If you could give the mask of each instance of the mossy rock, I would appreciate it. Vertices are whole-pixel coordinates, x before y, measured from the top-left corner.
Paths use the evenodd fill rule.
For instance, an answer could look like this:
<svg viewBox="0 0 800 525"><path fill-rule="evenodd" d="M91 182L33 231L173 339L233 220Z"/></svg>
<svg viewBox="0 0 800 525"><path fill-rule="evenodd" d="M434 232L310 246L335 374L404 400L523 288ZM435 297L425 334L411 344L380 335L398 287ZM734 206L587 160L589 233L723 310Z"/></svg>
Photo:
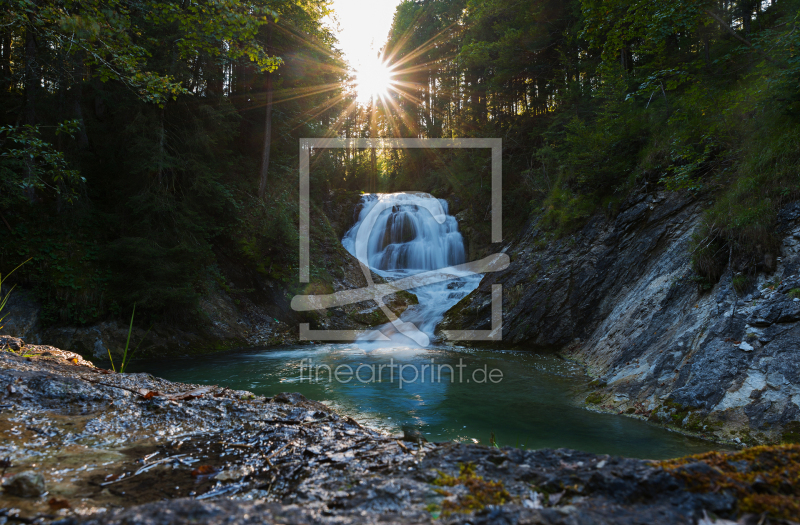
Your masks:
<svg viewBox="0 0 800 525"><path fill-rule="evenodd" d="M714 452L661 462L660 466L668 472L685 483L687 490L697 493L709 494L724 491L731 493L736 498L736 517L750 514L775 519L796 519L800 512L800 486L797 482L800 477L800 446L796 445L750 447L736 453ZM707 467L697 468L703 462Z"/></svg>
<svg viewBox="0 0 800 525"><path fill-rule="evenodd" d="M592 404L596 405L601 404L603 400L603 396L598 392L596 392L591 394L586 398L585 402L588 404Z"/></svg>
<svg viewBox="0 0 800 525"><path fill-rule="evenodd" d="M442 503L442 516L446 517L456 513L471 513L483 510L486 506L493 506L502 505L511 500L511 496L506 490L502 481L485 480L482 476L477 476L473 462L459 465L459 476L452 476L440 471L437 479L433 481L433 485L440 487L434 491L447 499L451 494L445 489L461 485L467 489L467 493L461 495L455 500L445 499Z"/></svg>
<svg viewBox="0 0 800 525"><path fill-rule="evenodd" d="M800 422L791 422L784 426L783 432L781 436L781 442L785 444L800 444Z"/></svg>

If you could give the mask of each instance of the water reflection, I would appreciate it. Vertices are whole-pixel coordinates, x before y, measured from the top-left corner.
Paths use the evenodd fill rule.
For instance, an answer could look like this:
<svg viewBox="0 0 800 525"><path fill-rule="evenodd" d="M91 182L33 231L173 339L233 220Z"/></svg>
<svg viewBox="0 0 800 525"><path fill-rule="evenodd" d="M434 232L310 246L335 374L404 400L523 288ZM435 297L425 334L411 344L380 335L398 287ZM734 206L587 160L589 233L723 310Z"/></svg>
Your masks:
<svg viewBox="0 0 800 525"><path fill-rule="evenodd" d="M709 443L685 437L635 419L594 413L584 409L576 396L584 390L587 379L577 365L552 356L520 352L500 352L446 347L382 349L367 353L351 345L319 345L212 356L201 358L136 364L139 369L176 381L222 385L270 396L282 391L296 391L313 399L322 400L365 423L394 432L407 425L416 428L430 441L454 440L487 443L494 432L500 445L552 448L566 447L595 452L657 459L702 452L713 448ZM396 367L392 382L385 367L381 381L336 381L336 367L347 367L354 371L361 367L361 379L371 379L367 367L406 366L407 379L413 379L412 366L419 370L426 366L426 377L400 384ZM324 365L335 373L330 379L324 372L318 381L309 381L307 369L300 381L301 361L307 366ZM503 374L500 381L475 382L473 372L479 368ZM453 375L446 366L430 380L430 364L452 366Z"/></svg>

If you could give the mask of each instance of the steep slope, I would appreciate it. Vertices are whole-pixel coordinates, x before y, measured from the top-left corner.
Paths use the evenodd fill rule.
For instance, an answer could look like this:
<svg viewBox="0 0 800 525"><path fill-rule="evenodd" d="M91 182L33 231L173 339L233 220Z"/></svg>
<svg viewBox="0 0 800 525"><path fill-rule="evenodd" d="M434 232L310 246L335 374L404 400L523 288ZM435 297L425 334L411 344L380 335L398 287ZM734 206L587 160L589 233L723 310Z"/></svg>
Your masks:
<svg viewBox="0 0 800 525"><path fill-rule="evenodd" d="M735 291L729 271L711 291L702 291L691 268L690 241L705 205L684 194L660 192L630 197L614 220L597 215L576 235L548 243L534 221L506 249L513 261L507 271L485 276L479 288L450 311L439 329L488 328L491 310L489 295L492 284L503 284L504 342L532 348L558 350L565 356L583 362L596 381L586 403L593 408L631 414L719 440L751 443L797 440L800 423L800 374L796 365L800 359L800 300L793 298L800 283L797 273L800 262L800 205L795 204L782 210L780 227L785 236L782 256L771 275L759 275L751 293Z"/></svg>

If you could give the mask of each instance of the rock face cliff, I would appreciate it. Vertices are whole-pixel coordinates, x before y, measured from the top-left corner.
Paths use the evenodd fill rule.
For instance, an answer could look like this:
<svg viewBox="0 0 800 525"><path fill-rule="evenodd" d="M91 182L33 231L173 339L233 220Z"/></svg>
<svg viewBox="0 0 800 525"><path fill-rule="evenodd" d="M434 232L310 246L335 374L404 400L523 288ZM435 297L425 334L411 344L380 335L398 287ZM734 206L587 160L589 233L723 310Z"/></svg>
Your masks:
<svg viewBox="0 0 800 525"><path fill-rule="evenodd" d="M800 204L789 205L781 212L779 229L785 240L774 273L755 277L749 291L735 290L729 270L711 291L700 288L691 267L690 240L701 219L703 203L675 193L639 194L626 202L615 219L596 215L579 233L550 243L533 220L504 250L513 260L507 271L486 275L478 289L452 309L438 329L489 328L491 312L490 292L492 284L503 284L504 344L554 350L585 364L595 380L586 402L593 408L625 413L719 440L746 443L797 441L800 437L800 222Z"/></svg>

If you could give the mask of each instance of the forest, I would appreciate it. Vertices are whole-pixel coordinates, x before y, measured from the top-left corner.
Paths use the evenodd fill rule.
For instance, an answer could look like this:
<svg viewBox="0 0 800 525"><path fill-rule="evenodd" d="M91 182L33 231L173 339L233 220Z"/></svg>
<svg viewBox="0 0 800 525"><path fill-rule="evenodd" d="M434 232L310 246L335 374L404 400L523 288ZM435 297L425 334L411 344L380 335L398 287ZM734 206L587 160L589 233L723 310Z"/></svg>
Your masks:
<svg viewBox="0 0 800 525"><path fill-rule="evenodd" d="M355 99L350 71L325 20L331 9L326 0L90 0L86 1L8 0L0 14L0 232L0 270L4 273L31 258L15 275L16 282L34 291L45 306L43 322L55 325L86 325L104 319L125 319L134 303L143 319L187 323L196 318L197 301L212 287L226 287L229 272L248 270L290 289L297 281L298 139L305 137L503 138L504 216L509 235L531 220L539 223L543 243L572 234L596 213L613 217L631 192L660 189L690 193L708 202L702 227L696 234L691 257L699 286L711 287L731 262L743 278L769 266L778 239L773 232L778 208L800 195L800 0L405 0L399 4L381 58L394 73L391 90L365 103ZM424 190L458 204L476 231L488 237L489 159L482 151L326 150L314 154L312 169L313 205L318 207L335 192Z"/></svg>

